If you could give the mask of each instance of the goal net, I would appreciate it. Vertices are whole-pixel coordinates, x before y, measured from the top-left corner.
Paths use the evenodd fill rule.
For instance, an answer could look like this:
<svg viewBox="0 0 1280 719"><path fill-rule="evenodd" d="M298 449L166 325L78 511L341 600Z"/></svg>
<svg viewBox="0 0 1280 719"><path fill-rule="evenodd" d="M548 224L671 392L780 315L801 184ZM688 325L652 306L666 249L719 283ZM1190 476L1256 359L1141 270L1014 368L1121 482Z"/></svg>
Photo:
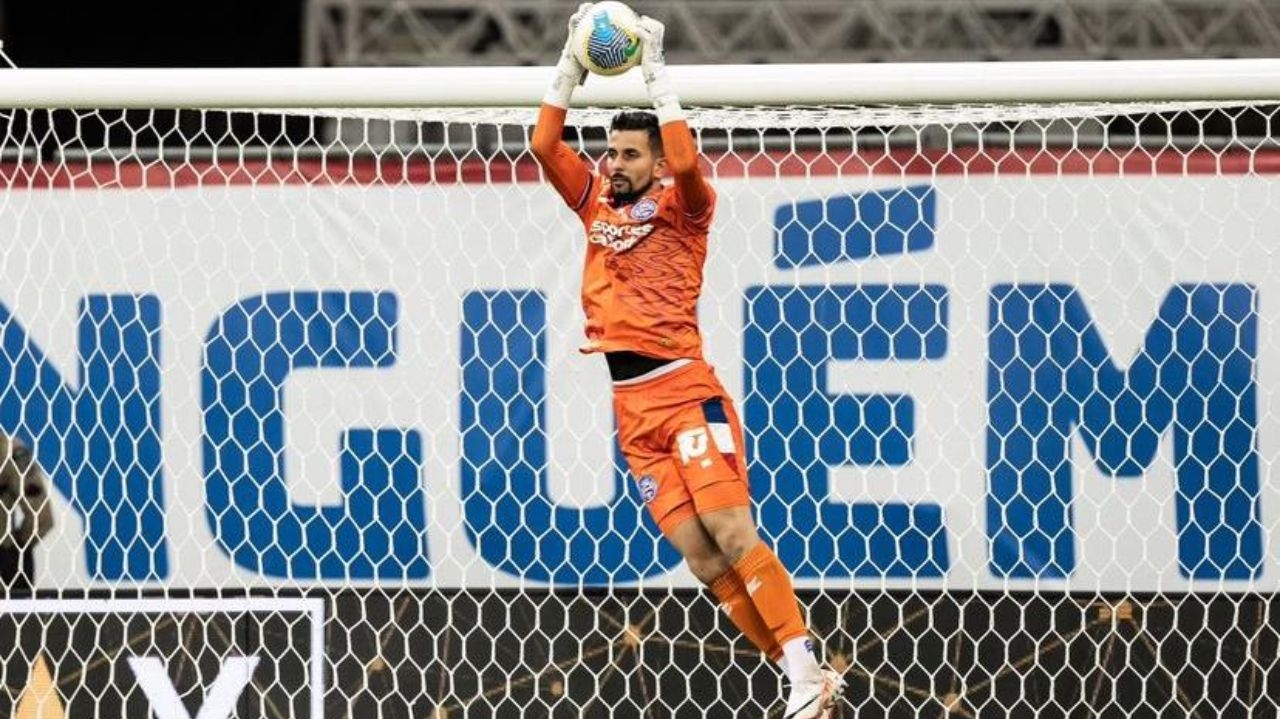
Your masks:
<svg viewBox="0 0 1280 719"><path fill-rule="evenodd" d="M0 604L0 717L414 717L778 717L784 680L730 625L655 528L616 448L604 362L580 355L582 233L526 149L533 109L378 110L118 109L7 109L0 149L0 429L25 441L48 480L54 528L33 547L35 592L14 589ZM708 355L743 416L755 513L763 534L790 570L824 661L847 676L847 716L1267 716L1277 712L1279 485L1269 474L1277 455L1280 348L1274 337L1280 178L1275 105L1262 101L700 107L689 112L718 199L699 312ZM593 162L602 156L610 108L572 110L565 138Z"/></svg>

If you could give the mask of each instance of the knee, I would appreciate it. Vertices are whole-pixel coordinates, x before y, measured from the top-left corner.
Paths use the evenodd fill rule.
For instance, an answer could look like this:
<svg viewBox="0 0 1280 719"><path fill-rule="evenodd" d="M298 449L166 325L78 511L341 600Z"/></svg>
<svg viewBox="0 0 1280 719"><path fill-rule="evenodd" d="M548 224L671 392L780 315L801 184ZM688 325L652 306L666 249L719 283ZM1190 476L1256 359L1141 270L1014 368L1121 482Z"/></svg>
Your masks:
<svg viewBox="0 0 1280 719"><path fill-rule="evenodd" d="M732 565L738 561L760 541L755 528L750 522L728 524L718 528L713 538L728 564Z"/></svg>
<svg viewBox="0 0 1280 719"><path fill-rule="evenodd" d="M732 566L723 554L717 551L713 551L693 556L686 557L687 564L692 574L704 585L709 585L730 570Z"/></svg>

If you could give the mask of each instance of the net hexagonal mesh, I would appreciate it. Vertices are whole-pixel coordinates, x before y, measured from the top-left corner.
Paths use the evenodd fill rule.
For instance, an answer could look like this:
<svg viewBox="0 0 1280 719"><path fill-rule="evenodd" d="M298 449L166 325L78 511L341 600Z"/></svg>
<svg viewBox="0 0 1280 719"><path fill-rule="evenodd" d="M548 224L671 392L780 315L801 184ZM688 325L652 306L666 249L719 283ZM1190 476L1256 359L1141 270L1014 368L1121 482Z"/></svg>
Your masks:
<svg viewBox="0 0 1280 719"><path fill-rule="evenodd" d="M604 363L579 355L582 232L528 155L529 110L114 111L17 109L1 146L0 428L24 440L47 476L55 526L34 548L34 595L17 588L0 605L0 715L18 717L781 717L782 676L731 625L656 530L617 451ZM690 114L718 200L700 309L707 356L742 412L756 518L794 579L825 662L846 674L845 716L1239 716L1277 712L1277 484L1271 478L1280 349L1271 333L1280 164L1272 105L1171 104L699 109ZM611 110L573 111L568 139L597 161Z"/></svg>

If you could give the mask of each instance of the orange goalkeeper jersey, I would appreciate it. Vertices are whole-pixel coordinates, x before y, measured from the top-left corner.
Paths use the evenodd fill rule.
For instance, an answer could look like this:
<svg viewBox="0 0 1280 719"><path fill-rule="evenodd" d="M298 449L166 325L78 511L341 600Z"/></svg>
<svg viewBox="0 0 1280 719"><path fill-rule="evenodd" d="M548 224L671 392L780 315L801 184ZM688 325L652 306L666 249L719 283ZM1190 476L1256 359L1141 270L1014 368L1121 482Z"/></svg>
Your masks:
<svg viewBox="0 0 1280 719"><path fill-rule="evenodd" d="M701 291L708 232L714 212L715 194L699 173L691 132L682 120L662 125L664 150L673 181L669 186L658 183L633 203L614 207L608 178L589 171L577 154L560 140L566 110L544 104L534 134L533 149L553 186L583 222L587 240L581 299L586 317L586 343L581 352L630 351L658 359L702 358L702 342L697 321L697 303Z"/></svg>

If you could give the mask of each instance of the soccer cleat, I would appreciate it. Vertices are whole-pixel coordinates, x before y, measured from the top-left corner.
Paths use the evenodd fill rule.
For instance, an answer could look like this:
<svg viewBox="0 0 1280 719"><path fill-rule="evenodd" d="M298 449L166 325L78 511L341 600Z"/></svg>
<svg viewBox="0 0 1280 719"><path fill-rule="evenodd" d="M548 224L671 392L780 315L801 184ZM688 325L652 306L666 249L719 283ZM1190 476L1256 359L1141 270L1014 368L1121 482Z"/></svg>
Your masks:
<svg viewBox="0 0 1280 719"><path fill-rule="evenodd" d="M834 705L845 685L842 675L832 670L823 670L820 680L794 683L784 713L784 719L827 719L829 709Z"/></svg>

